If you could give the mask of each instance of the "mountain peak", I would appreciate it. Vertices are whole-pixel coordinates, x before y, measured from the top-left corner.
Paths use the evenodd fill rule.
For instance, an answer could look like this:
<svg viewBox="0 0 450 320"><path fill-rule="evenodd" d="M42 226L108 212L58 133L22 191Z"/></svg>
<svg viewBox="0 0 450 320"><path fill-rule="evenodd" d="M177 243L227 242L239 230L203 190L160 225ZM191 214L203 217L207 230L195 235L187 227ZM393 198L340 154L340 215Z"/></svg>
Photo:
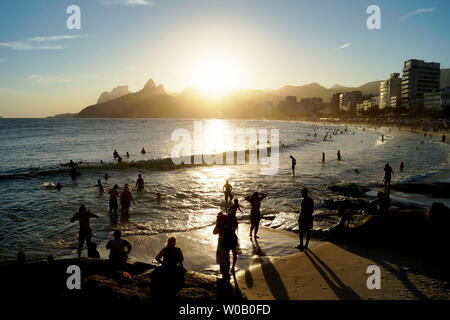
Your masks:
<svg viewBox="0 0 450 320"><path fill-rule="evenodd" d="M347 89L348 87L338 84L333 85L330 89L335 89L339 90L343 89Z"/></svg>
<svg viewBox="0 0 450 320"><path fill-rule="evenodd" d="M152 89L156 87L156 85L153 79L149 79L146 84L145 83L144 89Z"/></svg>

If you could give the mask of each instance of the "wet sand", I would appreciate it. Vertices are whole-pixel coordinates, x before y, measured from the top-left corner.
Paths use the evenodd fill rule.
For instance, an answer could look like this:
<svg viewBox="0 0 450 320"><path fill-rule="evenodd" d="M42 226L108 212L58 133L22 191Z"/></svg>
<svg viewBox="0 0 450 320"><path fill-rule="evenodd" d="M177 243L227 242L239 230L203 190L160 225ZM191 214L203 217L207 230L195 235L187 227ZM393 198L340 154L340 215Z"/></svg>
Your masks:
<svg viewBox="0 0 450 320"><path fill-rule="evenodd" d="M318 300L355 299L398 300L421 299L450 299L450 290L448 278L438 266L416 256L410 254L395 252L389 252L385 250L358 246L343 247L327 242L308 251L282 257L268 258L261 258L259 264L251 266L247 271L238 272L236 276L238 285L250 300L254 299L271 300ZM369 265L378 265L381 270L381 289L368 290L367 285L367 280L370 275L366 273Z"/></svg>
<svg viewBox="0 0 450 320"><path fill-rule="evenodd" d="M165 245L167 238L171 235L177 236L177 246L182 249L185 261L184 266L186 269L205 273L219 275L219 267L216 261L217 236L212 233L214 226L184 232L155 234L150 236L135 236L129 237L123 236L132 244L133 248L130 257L131 261L138 261L148 263L156 263L154 258ZM246 270L251 266L259 263L260 258L278 257L293 254L299 251L294 247L299 243L298 234L290 231L284 231L260 227L258 234L260 238L256 241L249 238L249 224L243 223L240 224L238 233L242 254L239 254L238 258L236 271L242 270ZM99 251L101 256L105 258L109 255L105 247L106 242L99 244ZM314 240L310 241L310 247L314 247L322 243Z"/></svg>

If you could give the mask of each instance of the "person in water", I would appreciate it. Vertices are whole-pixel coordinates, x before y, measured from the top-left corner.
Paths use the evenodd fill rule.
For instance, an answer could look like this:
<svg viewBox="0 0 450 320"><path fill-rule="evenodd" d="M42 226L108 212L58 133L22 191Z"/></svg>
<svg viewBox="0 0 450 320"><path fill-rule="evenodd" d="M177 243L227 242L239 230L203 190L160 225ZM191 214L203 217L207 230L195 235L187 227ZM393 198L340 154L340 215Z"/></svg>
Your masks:
<svg viewBox="0 0 450 320"><path fill-rule="evenodd" d="M338 150L337 153L337 160L340 161L342 160L340 150Z"/></svg>
<svg viewBox="0 0 450 320"><path fill-rule="evenodd" d="M389 162L388 164L387 162L384 168L384 183L386 191L391 185L391 182L392 176L394 173L394 172L391 166L390 168Z"/></svg>
<svg viewBox="0 0 450 320"><path fill-rule="evenodd" d="M233 197L232 194L232 187L229 183L229 180L226 180L226 182L224 186L223 185L223 190L225 197L225 204L227 205L229 201L231 201Z"/></svg>
<svg viewBox="0 0 450 320"><path fill-rule="evenodd" d="M402 171L403 173L404 165L403 161L402 160L399 167L401 173Z"/></svg>
<svg viewBox="0 0 450 320"><path fill-rule="evenodd" d="M443 134L441 140L442 138L442 142L445 143L446 141L446 136L447 135Z"/></svg>
<svg viewBox="0 0 450 320"><path fill-rule="evenodd" d="M295 173L296 159L291 155L290 154L291 162L292 175L295 176Z"/></svg>
<svg viewBox="0 0 450 320"><path fill-rule="evenodd" d="M113 210L115 215L117 213L118 205L119 192L118 191L118 186L116 183L113 188L108 192L110 196L109 205L109 211L111 215Z"/></svg>
<svg viewBox="0 0 450 320"><path fill-rule="evenodd" d="M135 188L138 190L144 190L144 181L141 174L138 174L138 178L136 182Z"/></svg>
<svg viewBox="0 0 450 320"><path fill-rule="evenodd" d="M88 247L91 242L92 234L92 230L90 226L90 218L98 218L99 216L89 211L87 207L84 204L80 206L78 213L77 211L70 220L70 222L75 222L73 221L79 220L79 227L80 225L79 234L79 238L78 257L81 257L81 254L85 240Z"/></svg>
<svg viewBox="0 0 450 320"><path fill-rule="evenodd" d="M116 149L114 149L113 155L114 159L118 158L119 155Z"/></svg>
<svg viewBox="0 0 450 320"><path fill-rule="evenodd" d="M98 250L97 249L97 244L95 242L91 242L88 246L88 257L91 258L96 258L100 259L100 255Z"/></svg>
<svg viewBox="0 0 450 320"><path fill-rule="evenodd" d="M104 176L105 181L107 181L109 176L108 175L106 172Z"/></svg>
<svg viewBox="0 0 450 320"><path fill-rule="evenodd" d="M322 152L322 163L326 162L325 161L325 154L326 153Z"/></svg>
<svg viewBox="0 0 450 320"><path fill-rule="evenodd" d="M141 152L141 154L145 154L146 152L144 148L145 147L142 147Z"/></svg>
<svg viewBox="0 0 450 320"><path fill-rule="evenodd" d="M226 215L221 212L219 212L217 216L216 224L212 234L218 234L218 242L216 254L216 260L220 267L220 271L222 275L222 280L229 283L230 277L230 250L236 250L237 244L237 238L232 228L231 219Z"/></svg>
<svg viewBox="0 0 450 320"><path fill-rule="evenodd" d="M129 253L131 252L132 248L131 244L126 240L121 238L121 230L115 230L113 235L114 239L109 241L106 246L106 249L110 250L109 259L114 263L121 264L126 262L128 258Z"/></svg>
<svg viewBox="0 0 450 320"><path fill-rule="evenodd" d="M252 237L252 233L254 229L254 238L258 238L257 234L261 217L260 207L261 205L261 201L265 199L267 195L265 194L259 194L258 192L254 192L252 196L248 196L244 199L251 203L252 209L251 207L250 218L251 224L250 233L250 237Z"/></svg>
<svg viewBox="0 0 450 320"><path fill-rule="evenodd" d="M126 157L129 158L130 157L129 152L126 152Z"/></svg>
<svg viewBox="0 0 450 320"><path fill-rule="evenodd" d="M121 163L123 159L122 158L119 154L117 158L118 163Z"/></svg>
<svg viewBox="0 0 450 320"><path fill-rule="evenodd" d="M126 184L124 185L124 189L122 192L120 196L121 209L121 213L126 215L129 214L129 209L132 201L134 204L134 200L130 191L129 188L128 184Z"/></svg>
<svg viewBox="0 0 450 320"><path fill-rule="evenodd" d="M238 199L234 199L234 203L228 210L228 215L233 231L236 235L236 236L237 238L238 223L237 217L236 214L238 209L242 214L242 211L239 204ZM239 242L238 237L237 240L237 245L231 249L233 256L233 262L232 269L234 272L236 261L237 263L237 258L238 252Z"/></svg>
<svg viewBox="0 0 450 320"><path fill-rule="evenodd" d="M297 248L300 250L307 250L310 239L311 230L313 227L313 222L314 202L312 198L308 196L308 192L305 187L301 192L303 199L301 203L301 207L300 214L298 221L299 227L299 238L300 242ZM306 233L306 242L303 246L303 240L305 231Z"/></svg>
<svg viewBox="0 0 450 320"><path fill-rule="evenodd" d="M101 180L98 180L96 185L93 187L97 187L99 188L99 192L102 193L104 193L104 188L101 182Z"/></svg>

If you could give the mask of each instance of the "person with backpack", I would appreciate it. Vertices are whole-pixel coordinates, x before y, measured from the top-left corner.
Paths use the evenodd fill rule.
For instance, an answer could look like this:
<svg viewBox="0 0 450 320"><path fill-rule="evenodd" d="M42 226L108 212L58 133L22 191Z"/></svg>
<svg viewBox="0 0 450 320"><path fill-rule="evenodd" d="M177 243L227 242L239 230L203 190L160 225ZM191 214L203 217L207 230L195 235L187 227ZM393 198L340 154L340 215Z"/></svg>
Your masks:
<svg viewBox="0 0 450 320"><path fill-rule="evenodd" d="M222 280L226 282L230 282L230 251L236 250L237 246L237 237L234 231L231 219L226 215L221 212L219 212L217 216L216 224L212 234L218 234L218 244L216 254L216 260L220 267L220 271L222 275ZM234 266L236 261L233 261L233 270Z"/></svg>

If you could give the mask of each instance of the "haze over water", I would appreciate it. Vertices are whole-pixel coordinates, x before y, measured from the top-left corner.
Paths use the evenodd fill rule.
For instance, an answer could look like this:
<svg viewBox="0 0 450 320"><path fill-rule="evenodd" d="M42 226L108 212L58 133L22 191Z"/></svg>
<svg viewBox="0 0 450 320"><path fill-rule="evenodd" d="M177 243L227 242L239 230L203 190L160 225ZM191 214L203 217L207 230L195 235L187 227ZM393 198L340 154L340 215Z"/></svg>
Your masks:
<svg viewBox="0 0 450 320"><path fill-rule="evenodd" d="M385 139L382 143L380 132L356 130L348 126L348 134L332 135L332 141L323 141L324 134L332 128L342 131L345 127L302 122L205 120L204 125L211 144L220 139L224 130L252 128L280 129L280 168L276 175L261 175L259 165L224 165L200 166L169 170L166 161L146 162L151 159L168 159L175 144L170 140L173 129L186 128L193 136L194 120L141 119L113 120L107 119L0 119L0 192L2 199L0 206L0 261L13 258L19 250L24 250L30 258L44 258L47 254L64 255L74 254L78 243L78 224L67 221L83 202L101 217L91 222L94 233L93 239L98 243L109 238L113 229L120 228L126 236L190 230L212 225L218 211L224 210L222 186L229 179L235 195L240 201L244 213L237 217L242 221L248 221L250 206L242 199L256 190L269 194L262 204L263 226L287 230L296 230L298 214L292 212L299 207L301 188L308 187L316 203L315 229L327 229L340 219L323 205L323 200L338 197L325 188L330 182L351 181L376 191L381 183L384 163L389 162L395 170L393 182L414 181L448 169L449 144L440 143L438 137L424 139L422 135L384 129ZM116 183L122 188L125 182L133 186L139 173L143 175L147 189L142 192L132 191L137 205L132 207L130 217L110 217L108 210L108 193L101 194L93 187L100 178L107 192ZM393 198L428 208L434 199L393 193ZM83 161L78 170L83 174L76 179L70 179L67 167L62 167L60 163L66 163L71 159L76 162ZM123 164L113 164L112 152L115 148L123 156ZM289 154L297 159L296 177L291 176ZM50 182L63 184L60 192L43 186ZM405 172L397 172L400 161L405 161ZM337 162L335 153L340 149L343 159ZM321 163L321 152L326 152L326 163ZM163 195L162 201L156 201L156 191ZM139 153L142 146L148 151L144 156ZM106 172L110 176L107 182L103 177ZM448 199L439 199L449 206ZM131 159L124 157L128 150ZM360 174L353 172L357 168Z"/></svg>

